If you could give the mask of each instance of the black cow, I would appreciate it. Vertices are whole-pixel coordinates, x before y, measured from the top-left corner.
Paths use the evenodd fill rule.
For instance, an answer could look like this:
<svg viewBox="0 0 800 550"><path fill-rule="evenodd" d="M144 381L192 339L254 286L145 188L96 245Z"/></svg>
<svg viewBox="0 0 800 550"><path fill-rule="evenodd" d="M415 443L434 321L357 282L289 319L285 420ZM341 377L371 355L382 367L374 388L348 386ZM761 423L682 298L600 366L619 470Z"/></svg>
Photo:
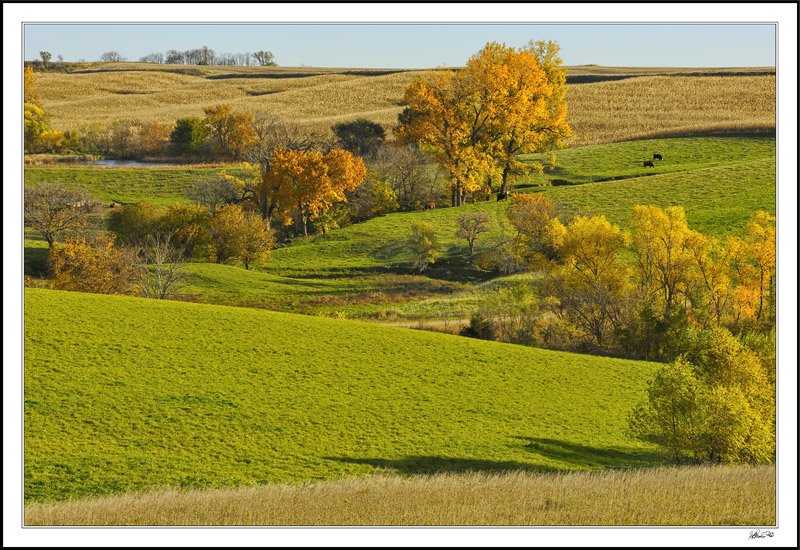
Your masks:
<svg viewBox="0 0 800 550"><path fill-rule="evenodd" d="M643 166L645 167L649 167L654 168L654 164L653 161L644 161Z"/></svg>
<svg viewBox="0 0 800 550"><path fill-rule="evenodd" d="M654 160L662 160L663 162L663 157L661 154L655 153L654 152L653 159Z"/></svg>
<svg viewBox="0 0 800 550"><path fill-rule="evenodd" d="M501 193L503 194L498 193L497 198L498 203L499 201L506 200L508 196L508 193Z"/></svg>

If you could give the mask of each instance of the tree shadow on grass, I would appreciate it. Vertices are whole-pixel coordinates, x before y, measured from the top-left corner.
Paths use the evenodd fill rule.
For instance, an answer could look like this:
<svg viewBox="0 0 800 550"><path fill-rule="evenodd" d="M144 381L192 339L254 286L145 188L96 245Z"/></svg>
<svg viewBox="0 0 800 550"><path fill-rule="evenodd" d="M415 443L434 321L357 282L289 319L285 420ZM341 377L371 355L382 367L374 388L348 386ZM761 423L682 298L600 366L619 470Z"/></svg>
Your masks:
<svg viewBox="0 0 800 550"><path fill-rule="evenodd" d="M542 473L576 469L604 469L654 467L664 462L664 456L651 450L634 448L604 447L594 447L560 440L519 436L513 436L514 439L527 441L523 448L551 462L561 462L562 466L556 467L539 464L515 461L503 461L463 458L419 455L396 459L337 457L324 457L325 459L354 464L364 464L379 468L393 470L401 474L420 474L521 471Z"/></svg>
<svg viewBox="0 0 800 550"><path fill-rule="evenodd" d="M594 447L571 442L545 438L537 438L522 436L512 436L516 439L529 442L522 446L530 452L551 460L563 462L578 467L599 467L610 468L619 467L623 468L656 466L664 461L664 455L654 450L631 447Z"/></svg>

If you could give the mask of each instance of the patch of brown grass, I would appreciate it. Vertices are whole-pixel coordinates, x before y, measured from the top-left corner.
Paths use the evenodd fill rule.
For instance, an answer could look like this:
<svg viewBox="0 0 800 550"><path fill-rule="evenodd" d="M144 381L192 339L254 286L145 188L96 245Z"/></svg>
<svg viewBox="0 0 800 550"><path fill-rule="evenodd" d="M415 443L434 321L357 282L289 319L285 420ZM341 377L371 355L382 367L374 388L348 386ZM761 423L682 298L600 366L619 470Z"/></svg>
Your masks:
<svg viewBox="0 0 800 550"><path fill-rule="evenodd" d="M466 473L419 476L377 475L371 477L295 485L288 484L228 489L183 491L170 489L57 503L34 503L25 505L24 525L423 525L549 525L574 526L668 525L683 526L708 525L774 525L776 521L775 466L743 467L702 467L665 467L653 469L538 474L518 472L500 474Z"/></svg>

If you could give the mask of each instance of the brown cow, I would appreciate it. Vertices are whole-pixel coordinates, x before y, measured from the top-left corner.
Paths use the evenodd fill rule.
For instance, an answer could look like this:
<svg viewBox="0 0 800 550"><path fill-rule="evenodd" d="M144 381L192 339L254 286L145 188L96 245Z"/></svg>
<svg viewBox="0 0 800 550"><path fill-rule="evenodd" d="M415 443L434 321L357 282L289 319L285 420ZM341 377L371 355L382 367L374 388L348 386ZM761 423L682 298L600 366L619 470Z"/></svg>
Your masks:
<svg viewBox="0 0 800 550"><path fill-rule="evenodd" d="M432 203L428 203L423 206L423 211L434 209L435 209L435 203L431 202Z"/></svg>

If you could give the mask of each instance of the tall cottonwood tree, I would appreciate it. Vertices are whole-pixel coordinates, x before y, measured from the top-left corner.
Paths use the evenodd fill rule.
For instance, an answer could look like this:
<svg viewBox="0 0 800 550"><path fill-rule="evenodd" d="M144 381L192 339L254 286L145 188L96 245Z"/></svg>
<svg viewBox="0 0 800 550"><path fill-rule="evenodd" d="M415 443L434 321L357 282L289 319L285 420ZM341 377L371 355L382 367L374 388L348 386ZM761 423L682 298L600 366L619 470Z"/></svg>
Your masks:
<svg viewBox="0 0 800 550"><path fill-rule="evenodd" d="M558 146L571 134L566 118L565 86L566 74L557 55L558 47L554 42L533 42L525 49L514 49L492 42L471 58L463 70L440 68L420 75L407 89L404 100L407 107L401 114L395 134L401 142L412 142L428 148L436 161L448 171L451 184L451 199L454 206L463 204L465 194L480 189L487 175L502 177L501 192L506 193L508 174L524 172L526 168L516 160L516 155L526 152L544 151Z"/></svg>

